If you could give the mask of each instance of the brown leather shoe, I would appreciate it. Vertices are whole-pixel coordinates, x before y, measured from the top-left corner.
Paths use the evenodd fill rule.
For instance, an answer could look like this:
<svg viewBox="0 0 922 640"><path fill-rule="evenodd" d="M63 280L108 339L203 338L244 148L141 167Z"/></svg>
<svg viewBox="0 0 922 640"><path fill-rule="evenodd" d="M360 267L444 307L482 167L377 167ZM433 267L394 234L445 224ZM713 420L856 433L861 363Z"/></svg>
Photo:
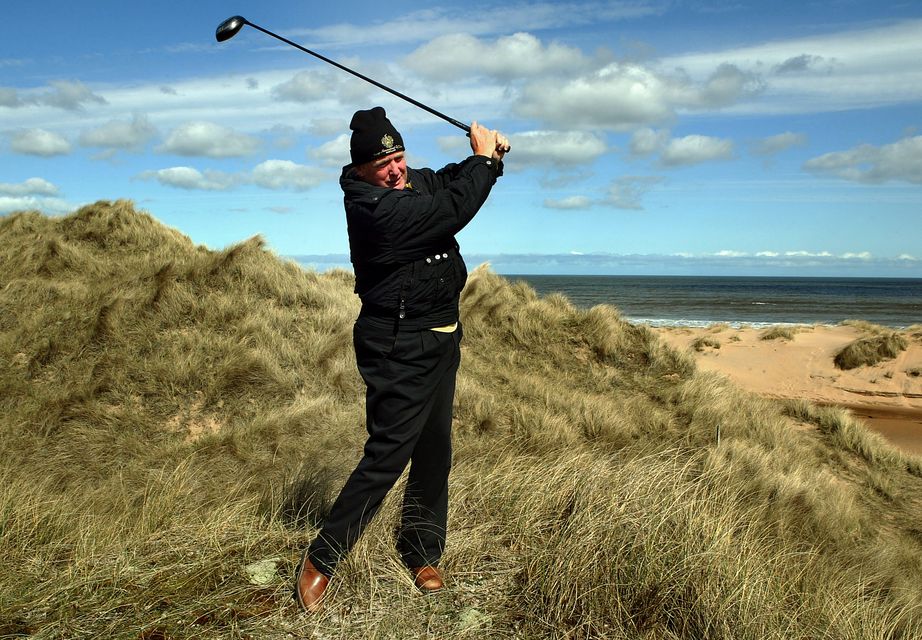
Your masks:
<svg viewBox="0 0 922 640"><path fill-rule="evenodd" d="M329 578L319 571L305 554L300 565L296 576L294 592L294 597L304 611L315 612L320 609L322 596L329 582Z"/></svg>
<svg viewBox="0 0 922 640"><path fill-rule="evenodd" d="M426 593L431 593L436 592L442 589L444 585L442 576L437 567L431 566L425 566L421 567L409 568L414 577L414 581L417 588Z"/></svg>

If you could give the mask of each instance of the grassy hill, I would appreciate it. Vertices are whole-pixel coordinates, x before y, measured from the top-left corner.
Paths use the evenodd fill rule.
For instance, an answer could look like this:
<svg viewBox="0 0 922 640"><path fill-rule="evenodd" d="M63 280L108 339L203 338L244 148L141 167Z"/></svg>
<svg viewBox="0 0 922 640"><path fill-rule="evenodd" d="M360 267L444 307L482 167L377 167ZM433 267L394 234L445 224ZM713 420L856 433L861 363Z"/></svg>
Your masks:
<svg viewBox="0 0 922 640"><path fill-rule="evenodd" d="M50 638L597 638L920 638L922 630L922 460L899 453L843 411L796 402L781 404L748 395L717 376L697 372L692 361L606 306L579 311L558 295L544 298L481 267L472 274L461 301L465 335L455 411L455 452L446 568L451 586L438 596L418 596L391 546L400 492L393 492L371 528L336 576L325 611L309 618L289 599L293 569L328 504L358 459L364 438L363 389L352 359L351 324L359 308L349 272L313 273L270 253L258 236L218 252L202 248L124 201L99 202L60 219L23 211L0 220L0 637Z"/></svg>

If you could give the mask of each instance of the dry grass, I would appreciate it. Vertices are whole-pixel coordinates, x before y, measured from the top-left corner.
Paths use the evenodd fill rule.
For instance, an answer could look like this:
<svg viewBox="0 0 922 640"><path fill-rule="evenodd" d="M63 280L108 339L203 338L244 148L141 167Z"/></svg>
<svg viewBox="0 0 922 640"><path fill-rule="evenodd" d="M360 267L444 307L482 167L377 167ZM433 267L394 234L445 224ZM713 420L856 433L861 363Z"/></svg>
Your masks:
<svg viewBox="0 0 922 640"><path fill-rule="evenodd" d="M864 320L854 319L841 321L840 325L851 327L863 333L873 335L891 331L888 327L872 323Z"/></svg>
<svg viewBox="0 0 922 640"><path fill-rule="evenodd" d="M872 366L884 361L894 359L908 347L908 340L898 332L888 331L865 337L860 338L849 344L837 353L834 359L835 366L840 369L847 370L863 366Z"/></svg>
<svg viewBox="0 0 922 640"><path fill-rule="evenodd" d="M541 297L482 268L474 272L463 295L464 355L456 401L455 457L446 566L451 586L436 597L417 596L393 549L392 531L399 513L396 491L336 576L325 611L310 618L299 613L289 597L293 567L332 497L360 454L364 434L363 391L352 361L350 330L357 306L348 272L312 273L267 252L258 237L219 251L208 251L123 202L95 204L61 219L26 212L0 219L0 365L0 637L168 639L193 638L914 638L922 636L922 536L919 531L922 461L895 451L844 411L797 403L777 404L745 394L721 377L697 372L689 356L667 348L649 329L626 322L608 305L580 312L560 296Z"/></svg>
<svg viewBox="0 0 922 640"><path fill-rule="evenodd" d="M804 330L804 327L794 326L779 325L768 328L759 335L760 340L774 340L778 339L783 340L793 340L796 334Z"/></svg>
<svg viewBox="0 0 922 640"><path fill-rule="evenodd" d="M702 352L707 348L720 349L721 345L720 341L710 336L700 336L691 343L691 347L698 352Z"/></svg>

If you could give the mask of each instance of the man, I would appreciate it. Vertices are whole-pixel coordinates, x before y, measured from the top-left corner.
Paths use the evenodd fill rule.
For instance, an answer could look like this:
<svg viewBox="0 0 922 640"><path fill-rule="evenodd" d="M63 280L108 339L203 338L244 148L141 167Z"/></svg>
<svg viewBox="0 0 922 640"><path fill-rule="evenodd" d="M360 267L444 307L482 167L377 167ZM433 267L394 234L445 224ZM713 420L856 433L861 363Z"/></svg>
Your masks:
<svg viewBox="0 0 922 640"><path fill-rule="evenodd" d="M351 164L344 167L339 183L343 189L352 263L362 307L353 332L357 366L366 386L366 415L368 436L363 456L340 493L320 531L302 559L297 572L294 596L304 610L315 611L338 562L348 553L408 463L410 467L397 534L397 549L420 591L432 593L444 585L438 566L445 542L451 445L452 405L460 356L459 296L468 274L454 237L476 215L502 171L502 157L510 150L507 138L474 122L470 132L471 156L458 164L450 164L438 171L407 168L402 137L387 118L383 107L355 112L351 124Z"/></svg>

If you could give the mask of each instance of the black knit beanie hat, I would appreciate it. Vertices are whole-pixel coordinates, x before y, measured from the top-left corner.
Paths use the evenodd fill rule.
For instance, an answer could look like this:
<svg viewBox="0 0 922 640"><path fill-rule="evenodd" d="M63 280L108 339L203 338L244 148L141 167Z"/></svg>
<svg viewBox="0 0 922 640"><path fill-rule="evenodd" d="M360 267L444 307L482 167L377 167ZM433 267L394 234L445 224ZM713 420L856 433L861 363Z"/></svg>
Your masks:
<svg viewBox="0 0 922 640"><path fill-rule="evenodd" d="M385 110L378 106L368 110L360 110L355 113L350 124L352 133L350 146L352 165L357 166L395 152L404 151L403 141L401 136L386 116Z"/></svg>

